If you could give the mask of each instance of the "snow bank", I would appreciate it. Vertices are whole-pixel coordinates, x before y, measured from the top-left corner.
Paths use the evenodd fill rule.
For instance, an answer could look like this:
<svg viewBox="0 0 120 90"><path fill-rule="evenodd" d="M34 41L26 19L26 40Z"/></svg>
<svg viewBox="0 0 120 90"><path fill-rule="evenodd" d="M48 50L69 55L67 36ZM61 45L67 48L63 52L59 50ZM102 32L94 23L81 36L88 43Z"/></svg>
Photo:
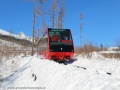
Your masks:
<svg viewBox="0 0 120 90"><path fill-rule="evenodd" d="M84 53L77 56L76 58L85 59L90 59L93 60L91 59L96 60L105 60L105 57L101 55L96 52L90 52L92 53L84 54Z"/></svg>
<svg viewBox="0 0 120 90"><path fill-rule="evenodd" d="M0 79L3 79L8 77L13 74L18 70L20 69L18 68L21 68L26 62L27 64L29 59L25 60L23 60L27 58L22 57L25 55L21 54L20 56L17 56L13 58L14 57L7 58L3 58L3 59L0 63L0 77L1 75ZM30 59L30 56L29 57Z"/></svg>
<svg viewBox="0 0 120 90"><path fill-rule="evenodd" d="M119 47L110 47L109 46L108 51L114 51L119 49Z"/></svg>
<svg viewBox="0 0 120 90"><path fill-rule="evenodd" d="M8 88L12 87L17 88L19 88L19 90L23 90L24 89L22 88L26 88L25 90L29 90L28 88L36 88L48 90L120 90L120 76L119 78L120 72L120 67L119 69L120 62L116 60L109 60L105 61L98 59L100 60L90 60L78 58L75 58L78 60L73 63L68 65L59 64L55 62L44 59L41 59L34 56L35 57L27 57L21 58L23 61L22 67L13 75L8 78L7 77L6 83L3 84L4 87ZM22 89L20 89L21 87ZM32 89L34 90L36 89Z"/></svg>
<svg viewBox="0 0 120 90"><path fill-rule="evenodd" d="M97 53L104 54L120 54L120 51L100 51Z"/></svg>
<svg viewBox="0 0 120 90"><path fill-rule="evenodd" d="M92 61L91 64L92 66L85 69L81 68L78 68L74 66L75 64L64 66L66 65L59 65L58 63L50 62L52 61L47 61L45 60L41 62L41 61L36 59L33 66L34 70L35 68L37 69L33 72L37 75L35 76L42 76L37 78L42 81L42 82L41 86L45 86L47 90L111 90L109 89L113 90L117 89L118 90L120 89L120 82L119 77L118 77L114 74L114 70L113 70L113 75L106 74L108 73L112 73L112 72L108 71L104 71L104 67L101 71L100 68L103 65L98 65L102 63L99 63L99 61L96 61L96 64L97 64L99 68L97 70L97 68L93 66L95 63L92 64ZM112 63L115 64L116 62L110 62L108 68L110 67ZM118 67L120 63L117 62L118 63L116 67L116 68ZM106 63L105 61L104 65L108 65ZM88 66L90 65L86 63L87 67ZM76 61L77 64L80 61ZM38 65L36 64L40 63L42 64ZM40 72L38 72L38 68ZM34 66L36 65L39 67ZM87 60L86 62L88 62ZM120 76L120 73L119 74Z"/></svg>

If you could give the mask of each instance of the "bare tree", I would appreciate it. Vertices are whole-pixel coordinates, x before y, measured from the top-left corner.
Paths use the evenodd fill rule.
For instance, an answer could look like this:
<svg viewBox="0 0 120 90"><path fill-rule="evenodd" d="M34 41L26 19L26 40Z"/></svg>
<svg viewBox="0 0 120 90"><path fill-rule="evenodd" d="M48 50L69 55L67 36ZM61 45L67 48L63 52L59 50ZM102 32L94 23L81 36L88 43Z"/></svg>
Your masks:
<svg viewBox="0 0 120 90"><path fill-rule="evenodd" d="M82 38L83 26L83 21L82 23L83 18L83 14L81 12L80 15L80 22L81 20L80 25L80 44L82 48Z"/></svg>
<svg viewBox="0 0 120 90"><path fill-rule="evenodd" d="M62 28L63 24L63 19L65 12L65 7L64 2L63 0L62 5L58 14L57 25L58 28Z"/></svg>
<svg viewBox="0 0 120 90"><path fill-rule="evenodd" d="M45 16L43 15L46 14L46 13L43 6L45 4L46 0L38 0L38 6L37 6L35 11L36 13L37 14L41 16L41 17Z"/></svg>
<svg viewBox="0 0 120 90"><path fill-rule="evenodd" d="M47 26L47 24L45 22L44 16L47 12L43 9L45 8L43 7L46 2L46 0L38 0L39 2L39 4L36 9L36 13L41 17L41 20L42 26L40 35L42 35L45 30L45 29ZM39 28L39 30L40 30L40 29Z"/></svg>
<svg viewBox="0 0 120 90"><path fill-rule="evenodd" d="M115 42L117 47L118 47L119 51L120 49L120 38L117 38Z"/></svg>
<svg viewBox="0 0 120 90"><path fill-rule="evenodd" d="M41 33L40 30L41 29L37 29L36 31L35 29L34 35L35 33L35 38L40 38Z"/></svg>
<svg viewBox="0 0 120 90"><path fill-rule="evenodd" d="M41 4L42 4L47 0L27 0L30 1L34 1L34 10L33 21L32 34L32 50L31 55L33 56L34 43L35 38L34 40L35 36L34 33L35 35L35 28L36 18L37 13L38 14L42 16L44 14L41 13L42 9L41 11L41 6L37 7L35 7L39 4L35 4L39 2ZM40 10L37 9L40 8Z"/></svg>
<svg viewBox="0 0 120 90"><path fill-rule="evenodd" d="M55 16L58 9L58 6L59 0L52 0L52 4L50 13L52 24L52 28L54 28L55 24Z"/></svg>
<svg viewBox="0 0 120 90"><path fill-rule="evenodd" d="M39 1L42 5L46 0L38 0L38 3Z"/></svg>
<svg viewBox="0 0 120 90"><path fill-rule="evenodd" d="M45 30L48 26L45 21L43 17L42 20L42 36L44 34Z"/></svg>

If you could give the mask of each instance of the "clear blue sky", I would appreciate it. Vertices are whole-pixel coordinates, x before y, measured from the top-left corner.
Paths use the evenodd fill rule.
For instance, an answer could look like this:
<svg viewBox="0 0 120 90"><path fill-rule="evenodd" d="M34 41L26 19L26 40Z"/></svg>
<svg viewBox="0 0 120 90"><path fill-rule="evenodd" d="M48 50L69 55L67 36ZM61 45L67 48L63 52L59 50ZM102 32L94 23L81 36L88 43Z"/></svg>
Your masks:
<svg viewBox="0 0 120 90"><path fill-rule="evenodd" d="M84 23L83 30L83 34L82 43L91 42L96 45L100 45L101 43L105 46L115 46L115 41L119 36L120 38L120 0L65 0L65 12L64 23L63 28L71 28L75 45L75 46L79 46L80 44L80 22ZM0 3L0 29L2 29L8 31L12 29L16 35L17 34L20 32L24 32L26 35L31 36L32 34L33 8L33 4L32 2L28 2L28 0L1 0ZM51 26L50 17L49 20L46 16L46 22L49 26L49 27ZM80 19L80 11L83 15L83 19L81 22Z"/></svg>

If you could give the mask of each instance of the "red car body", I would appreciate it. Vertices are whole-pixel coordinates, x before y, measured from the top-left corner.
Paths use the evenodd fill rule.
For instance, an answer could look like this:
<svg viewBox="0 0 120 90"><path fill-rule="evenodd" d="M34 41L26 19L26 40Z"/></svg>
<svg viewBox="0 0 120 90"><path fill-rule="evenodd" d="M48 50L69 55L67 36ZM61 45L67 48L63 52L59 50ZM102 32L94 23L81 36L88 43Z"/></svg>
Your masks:
<svg viewBox="0 0 120 90"><path fill-rule="evenodd" d="M72 36L71 31L68 29L57 29L50 28L46 29L46 31L42 38L41 37L38 43L38 51L40 55L44 55L45 58L51 60L62 61L66 61L66 60L68 61L72 59L74 55L74 48ZM57 42L55 42L51 41L51 39L53 32L57 32L57 33L60 39L61 37L66 35L68 38L65 40L62 39Z"/></svg>

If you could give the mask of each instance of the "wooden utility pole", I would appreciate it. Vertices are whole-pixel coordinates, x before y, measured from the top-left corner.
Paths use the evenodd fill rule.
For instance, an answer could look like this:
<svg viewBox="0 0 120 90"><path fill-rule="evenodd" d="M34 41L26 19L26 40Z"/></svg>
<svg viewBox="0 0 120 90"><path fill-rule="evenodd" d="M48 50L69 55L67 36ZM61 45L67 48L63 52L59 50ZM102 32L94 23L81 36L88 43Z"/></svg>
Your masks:
<svg viewBox="0 0 120 90"><path fill-rule="evenodd" d="M34 34L35 22L35 12L36 4L36 0L34 0L34 10L33 19L33 23L32 36L32 51L31 55L33 56L34 43Z"/></svg>

